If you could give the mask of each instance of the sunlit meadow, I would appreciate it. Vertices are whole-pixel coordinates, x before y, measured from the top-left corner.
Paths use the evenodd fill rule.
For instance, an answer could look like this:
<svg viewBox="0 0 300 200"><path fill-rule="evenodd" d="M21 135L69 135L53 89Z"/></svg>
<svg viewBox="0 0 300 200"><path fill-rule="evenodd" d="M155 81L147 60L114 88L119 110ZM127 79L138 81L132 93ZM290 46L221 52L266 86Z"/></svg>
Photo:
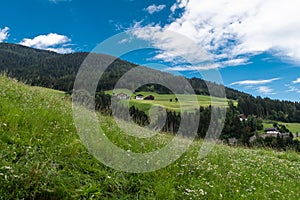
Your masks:
<svg viewBox="0 0 300 200"><path fill-rule="evenodd" d="M107 167L94 158L86 149L79 140L73 120L70 97L61 92L42 88L30 87L1 75L0 80L1 89L0 94L0 199L91 199L300 199L300 155L292 151L280 152L267 149L250 149L217 145L207 157L199 160L198 155L202 141L196 140L185 154L174 163L165 168L150 173L136 174L117 171ZM99 120L108 137L116 144L121 147L132 151L143 152L157 149L169 142L174 136L162 133L150 139L137 139L133 137L129 137L117 127L115 121L109 117L99 116Z"/></svg>

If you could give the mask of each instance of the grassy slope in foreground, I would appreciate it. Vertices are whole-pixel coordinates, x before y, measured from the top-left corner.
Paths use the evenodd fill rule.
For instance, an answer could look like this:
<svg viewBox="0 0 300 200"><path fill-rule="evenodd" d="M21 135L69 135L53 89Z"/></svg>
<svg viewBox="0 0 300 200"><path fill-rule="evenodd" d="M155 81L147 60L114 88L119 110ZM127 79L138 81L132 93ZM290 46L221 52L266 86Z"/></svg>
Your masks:
<svg viewBox="0 0 300 200"><path fill-rule="evenodd" d="M201 160L197 159L198 154L202 141L195 141L189 150L179 160L165 168L154 172L142 174L133 174L116 171L105 166L92 157L81 143L77 135L72 118L71 104L61 92L51 91L40 88L29 87L4 77L0 77L0 157L0 199L32 198L41 199L84 198L107 199L225 199L299 199L300 161L300 155L294 152L277 152L270 150L256 149L252 150L241 148L233 148L221 145L217 145L207 157ZM108 117L100 117L103 129L112 141L122 147L137 152L156 148L163 145L172 139L172 135L159 134L153 140L149 139L145 140L129 137L119 130L112 119Z"/></svg>

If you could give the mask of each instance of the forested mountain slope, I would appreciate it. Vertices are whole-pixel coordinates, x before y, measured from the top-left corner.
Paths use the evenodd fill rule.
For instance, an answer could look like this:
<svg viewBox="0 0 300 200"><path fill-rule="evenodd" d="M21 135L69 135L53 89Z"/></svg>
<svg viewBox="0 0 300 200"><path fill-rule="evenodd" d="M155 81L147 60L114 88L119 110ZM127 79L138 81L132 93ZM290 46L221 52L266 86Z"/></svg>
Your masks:
<svg viewBox="0 0 300 200"><path fill-rule="evenodd" d="M8 75L27 82L29 84L47 87L64 91L71 90L78 70L84 60L88 55L88 53L81 52L69 54L59 54L49 51L35 49L19 45L6 43L0 43L0 71L6 71ZM108 68L106 73L103 76L102 84L99 89L102 90L106 90L113 89L115 84L124 73L137 66L138 65L118 59L116 59ZM209 94L206 84L202 79L196 78L188 79L197 94L209 95ZM227 98L232 99L236 99L241 96L249 96L246 94L226 87ZM165 93L169 92L167 89L156 86L155 88L156 92ZM165 77L166 76L175 77L168 73L152 70ZM111 57L107 55L99 55L102 58ZM212 86L217 84L209 82Z"/></svg>
<svg viewBox="0 0 300 200"><path fill-rule="evenodd" d="M29 84L39 86L66 91L71 91L73 86L76 75L82 63L89 54L82 52L67 54L59 54L49 51L35 49L15 44L4 43L0 43L0 71L5 72L10 76ZM227 99L231 99L238 100L238 111L247 115L256 115L263 118L288 122L300 122L300 106L299 102L294 102L274 100L267 98L254 97L248 94L229 88L225 87ZM113 89L118 80L128 71L136 67L138 65L119 59L115 59L108 67L101 79L101 84L99 84L98 91L109 90ZM215 96L218 96L218 84L210 82L206 82L198 78L188 79L196 94L209 95L207 85L216 89ZM171 74L159 71L153 69L145 68L155 74L168 79L174 81L174 84L178 83L176 80L180 81L183 77L175 77ZM162 93L171 93L168 89L159 85L154 85L151 87L147 86L140 88L140 90ZM103 60L113 59L110 55L96 54ZM184 92L184 88L182 88L181 92ZM139 80L132 80L133 82Z"/></svg>

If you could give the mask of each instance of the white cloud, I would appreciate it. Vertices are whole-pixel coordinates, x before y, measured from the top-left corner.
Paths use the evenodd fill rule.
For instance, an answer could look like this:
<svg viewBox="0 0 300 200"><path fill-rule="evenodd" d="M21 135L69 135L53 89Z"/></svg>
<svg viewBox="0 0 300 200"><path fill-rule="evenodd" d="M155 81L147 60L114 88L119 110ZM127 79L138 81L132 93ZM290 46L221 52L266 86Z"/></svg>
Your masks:
<svg viewBox="0 0 300 200"><path fill-rule="evenodd" d="M163 5L156 5L154 4L149 6L145 9L149 14L153 14L153 13L162 11L166 6L166 5L161 4Z"/></svg>
<svg viewBox="0 0 300 200"><path fill-rule="evenodd" d="M64 35L60 35L55 33L50 33L47 35L40 35L32 39L24 38L19 44L26 46L35 48L40 49L48 50L53 51L59 53L70 53L74 51L72 50L73 49L66 47L70 45L69 42L71 42L71 39Z"/></svg>
<svg viewBox="0 0 300 200"><path fill-rule="evenodd" d="M294 81L292 82L295 84L300 83L300 78L298 78Z"/></svg>
<svg viewBox="0 0 300 200"><path fill-rule="evenodd" d="M186 6L188 2L188 0L177 0L175 4L172 5L170 9L173 14L177 9L178 9L186 7Z"/></svg>
<svg viewBox="0 0 300 200"><path fill-rule="evenodd" d="M213 63L209 64L205 64L196 66L189 66L191 65L184 66L180 66L170 67L163 69L166 71L182 71L180 72L187 71L197 71L195 70L199 71L215 69L220 67L221 66L217 63Z"/></svg>
<svg viewBox="0 0 300 200"><path fill-rule="evenodd" d="M233 0L178 0L171 8L172 13L179 8L184 8L182 15L169 24L163 26L158 25L162 34L166 31L174 31L184 35L192 39L216 61L221 61L220 56L230 60L243 56L248 57L263 52L276 52L276 56L291 58L293 61L300 62L300 20L299 15L300 5L300 1L292 0L253 0L249 1ZM157 38L156 44L175 46L171 42ZM147 33L148 25L139 30L139 32Z"/></svg>
<svg viewBox="0 0 300 200"><path fill-rule="evenodd" d="M127 43L129 40L130 39L123 39L121 40L117 43L122 44Z"/></svg>
<svg viewBox="0 0 300 200"><path fill-rule="evenodd" d="M140 23L136 23L134 27L129 31L132 35L140 39L148 41L156 48L160 50L156 56L152 59L158 59L163 60L169 62L179 63L186 62L196 65L205 61L211 60L210 56L206 51L202 49L192 40L176 32L163 29L159 25L142 27L141 28Z"/></svg>
<svg viewBox="0 0 300 200"><path fill-rule="evenodd" d="M242 86L245 89L252 90L265 95L275 95L274 89L269 86L264 85L270 83L271 83L275 81L282 79L280 78L274 78L270 79L254 80L246 80L234 82L230 84L231 86L234 85ZM288 87L287 84L286 87ZM288 92L287 90L286 92Z"/></svg>
<svg viewBox="0 0 300 200"><path fill-rule="evenodd" d="M247 63L248 59L244 58L237 58L239 59L234 59L220 62L201 64L195 66L187 65L178 65L174 67L169 67L164 69L167 71L193 71L197 70L198 71L209 70L227 67L230 66L235 66L242 65L246 63ZM173 61L167 59L172 57L171 56L167 56L167 52L163 52L165 53L159 54L156 57L155 55L155 59L162 59L166 61ZM165 56L167 57L162 57ZM174 59L173 62L174 64ZM180 63L179 61L178 64Z"/></svg>
<svg viewBox="0 0 300 200"><path fill-rule="evenodd" d="M272 92L275 91L271 88L267 86L259 86L257 90L259 93L266 94L267 95L274 94L276 94Z"/></svg>
<svg viewBox="0 0 300 200"><path fill-rule="evenodd" d="M187 4L185 12L181 18L170 24L168 28L172 30L177 30L182 33L196 39L205 48L210 51L215 51L221 48L226 48L221 52L234 56L242 54L253 54L274 49L281 51L285 56L293 56L300 60L300 40L298 36L300 32L300 20L297 16L300 8L300 2L293 0L267 0L263 1L259 0L254 0L246 2L238 0L190 0ZM232 44L233 40L237 43Z"/></svg>
<svg viewBox="0 0 300 200"><path fill-rule="evenodd" d="M272 78L274 79L258 80L247 80L235 82L234 82L229 85L261 85L273 82L281 79L279 78Z"/></svg>
<svg viewBox="0 0 300 200"><path fill-rule="evenodd" d="M238 66L248 64L250 63L248 58L235 58L237 59L233 59L221 62L221 66L225 67L230 66Z"/></svg>
<svg viewBox="0 0 300 200"><path fill-rule="evenodd" d="M2 42L8 38L9 34L9 29L10 28L6 27L2 29L0 27L0 42Z"/></svg>
<svg viewBox="0 0 300 200"><path fill-rule="evenodd" d="M64 54L72 53L75 51L71 48L68 48L62 47L60 48L48 48L44 50L47 50L52 51L57 53Z"/></svg>
<svg viewBox="0 0 300 200"><path fill-rule="evenodd" d="M287 84L283 85L289 89L285 90L285 92L295 92L300 93L300 89L298 89L298 88L294 86L289 84Z"/></svg>

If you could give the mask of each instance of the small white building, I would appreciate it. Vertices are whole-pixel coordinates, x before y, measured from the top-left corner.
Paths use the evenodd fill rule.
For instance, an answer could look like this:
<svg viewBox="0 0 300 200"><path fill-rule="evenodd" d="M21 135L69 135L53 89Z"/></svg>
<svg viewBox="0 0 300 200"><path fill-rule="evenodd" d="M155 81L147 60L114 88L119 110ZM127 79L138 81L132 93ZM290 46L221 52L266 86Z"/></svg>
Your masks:
<svg viewBox="0 0 300 200"><path fill-rule="evenodd" d="M280 134L280 133L277 128L269 128L265 129L266 134L271 135L275 135Z"/></svg>
<svg viewBox="0 0 300 200"><path fill-rule="evenodd" d="M135 99L138 100L144 100L144 96L140 94L139 94L135 96Z"/></svg>
<svg viewBox="0 0 300 200"><path fill-rule="evenodd" d="M247 118L245 114L243 114L239 115L240 122L241 121L247 121Z"/></svg>

